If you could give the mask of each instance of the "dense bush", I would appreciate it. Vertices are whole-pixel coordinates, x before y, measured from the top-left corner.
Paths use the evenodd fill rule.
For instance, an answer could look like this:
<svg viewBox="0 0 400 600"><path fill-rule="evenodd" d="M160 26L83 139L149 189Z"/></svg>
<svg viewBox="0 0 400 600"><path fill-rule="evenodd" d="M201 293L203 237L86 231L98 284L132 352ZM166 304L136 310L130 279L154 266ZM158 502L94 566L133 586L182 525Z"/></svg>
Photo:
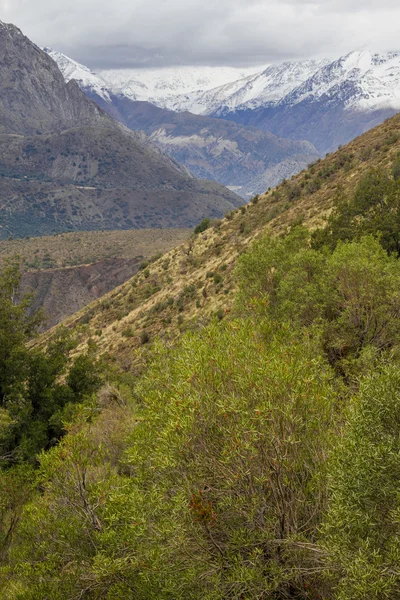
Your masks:
<svg viewBox="0 0 400 600"><path fill-rule="evenodd" d="M266 238L257 242L252 252L242 257L238 267L241 283L241 302L279 321L291 321L301 327L309 327L320 337L322 347L331 364L345 372L362 366L366 350L382 352L397 346L400 341L400 264L397 258L387 255L378 242L371 237L362 238L359 242L340 244L332 254L315 250L308 246L308 231L297 228L292 234L282 239Z"/></svg>
<svg viewBox="0 0 400 600"><path fill-rule="evenodd" d="M204 218L201 222L201 223L196 226L194 230L194 233L197 234L201 233L208 229L210 227L211 221L209 218Z"/></svg>
<svg viewBox="0 0 400 600"><path fill-rule="evenodd" d="M385 170L374 170L367 173L358 185L353 196L349 199L341 199L337 204L328 222L327 227L316 231L313 235L313 247L320 248L325 245L332 249L336 246L339 241L358 239L363 235L369 234L379 238L381 244L388 252L400 255L400 180L396 175L396 163L393 168L394 179Z"/></svg>
<svg viewBox="0 0 400 600"><path fill-rule="evenodd" d="M152 364L130 388L101 395L98 404L75 404L96 387L89 356L83 356L67 370L57 347L44 353L25 350L24 341L34 326L20 311L12 360L29 360L22 381L15 363L1 374L1 390L16 390L14 397L6 391L0 411L0 444L7 445L16 420L8 399L23 397L17 421L27 427L13 444L25 459L44 447L36 474L26 461L0 473L0 585L5 599L65 598L159 600L388 600L400 596L399 510L400 476L400 269L395 240L383 226L396 216L397 182L387 174L374 172L361 182L351 200L338 206L325 231L313 235L299 226L284 236L259 238L237 262L238 292L236 316L228 319L214 310L212 324L196 333L188 333L172 348L152 339ZM176 301L177 308L197 291L187 285ZM137 342L145 345L150 339L144 329ZM9 323L10 304L0 322ZM220 274L209 271L206 279Z"/></svg>
<svg viewBox="0 0 400 600"><path fill-rule="evenodd" d="M330 564L335 565L335 577L338 588L337 600L378 600L396 598L400 595L399 548L398 542L400 533L399 519L400 469L400 369L398 365L387 366L366 378L362 383L359 396L350 407L344 435L331 460L331 475L329 487L331 502L324 526L324 545L328 554Z"/></svg>
<svg viewBox="0 0 400 600"><path fill-rule="evenodd" d="M287 326L274 333L268 322L243 321L211 326L200 335L187 335L176 352L161 351L155 363L134 392L143 404L140 420L130 433L122 463L114 466L105 449L91 455L95 446L92 426L86 425L41 459L44 494L26 511L12 555L12 562L24 562L21 585L27 597L73 598L90 584L89 598L121 598L120 594L135 594L135 598L197 598L256 597L264 593L286 596L290 590L302 591L315 556L311 547L325 501L325 458L330 445L336 397L333 375L323 359L316 359L314 344L307 336L298 341ZM86 476L85 498L79 498L79 477Z"/></svg>
<svg viewBox="0 0 400 600"><path fill-rule="evenodd" d="M72 339L63 332L44 350L28 347L27 343L34 334L41 321L40 314L28 317L28 310L33 299L28 294L21 298L17 293L21 276L17 262L6 263L0 275L0 408L2 416L0 422L0 465L5 467L23 461L34 463L39 452L53 445L62 436L63 428L62 421L64 412L70 404L80 402L86 395L90 395L98 388L100 380L98 369L89 355L80 355L69 365L69 354L73 347Z"/></svg>

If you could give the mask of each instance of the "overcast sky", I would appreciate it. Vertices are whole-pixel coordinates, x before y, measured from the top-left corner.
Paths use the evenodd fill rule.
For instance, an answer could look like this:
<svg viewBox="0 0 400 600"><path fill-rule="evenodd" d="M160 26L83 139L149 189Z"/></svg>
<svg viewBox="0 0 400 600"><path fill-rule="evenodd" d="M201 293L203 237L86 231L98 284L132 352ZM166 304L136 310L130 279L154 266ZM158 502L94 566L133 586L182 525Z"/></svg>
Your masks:
<svg viewBox="0 0 400 600"><path fill-rule="evenodd" d="M400 50L400 0L255 0L0 0L0 19L17 25L38 45L52 47L93 68L125 67L186 64L252 66L289 59L326 56L335 57L353 49Z"/></svg>

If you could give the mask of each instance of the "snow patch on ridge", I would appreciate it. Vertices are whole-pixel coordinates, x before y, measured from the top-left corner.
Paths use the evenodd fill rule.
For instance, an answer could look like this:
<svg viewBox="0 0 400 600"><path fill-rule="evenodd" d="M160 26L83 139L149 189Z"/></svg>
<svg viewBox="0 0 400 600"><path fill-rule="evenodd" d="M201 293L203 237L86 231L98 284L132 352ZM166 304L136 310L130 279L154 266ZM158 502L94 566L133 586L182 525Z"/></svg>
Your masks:
<svg viewBox="0 0 400 600"><path fill-rule="evenodd" d="M111 102L110 94L111 92L108 84L98 75L94 73L87 67L77 62L63 54L52 49L52 48L47 47L43 49L57 64L67 83L72 79L76 80L82 90L89 90L97 95L107 102Z"/></svg>

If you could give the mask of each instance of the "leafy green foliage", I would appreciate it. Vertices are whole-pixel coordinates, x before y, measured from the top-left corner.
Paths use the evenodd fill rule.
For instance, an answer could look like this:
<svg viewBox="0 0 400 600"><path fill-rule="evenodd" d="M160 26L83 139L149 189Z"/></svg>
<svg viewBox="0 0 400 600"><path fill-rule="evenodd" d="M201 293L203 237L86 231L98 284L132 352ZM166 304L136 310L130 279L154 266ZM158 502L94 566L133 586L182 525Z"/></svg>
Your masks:
<svg viewBox="0 0 400 600"><path fill-rule="evenodd" d="M135 382L128 373L130 388L100 394L97 403L81 403L98 385L90 356L80 355L69 368L64 361L66 337L42 353L16 343L13 360L27 361L24 378L17 378L18 369L10 367L6 400L0 411L0 445L15 447L26 462L0 474L0 490L11 489L9 500L0 503L0 539L2 546L0 584L4 596L10 600L52 598L193 600L372 600L396 598L400 593L399 513L400 415L400 264L396 247L398 184L395 175L372 171L359 185L352 199L337 207L325 231L312 234L298 226L282 238L261 237L240 258L237 268L239 290L236 315L215 311L211 326L184 335L173 349L152 337L152 363ZM196 287L187 285L177 299L153 305L156 313L176 304L178 313L186 298L197 296ZM26 460L42 449L36 487ZM340 153L334 168L347 167L355 157ZM223 266L205 276L221 286ZM317 177L330 178L333 171L322 166ZM145 329L139 337L143 345L150 341Z"/></svg>
<svg viewBox="0 0 400 600"><path fill-rule="evenodd" d="M359 184L351 200L341 199L338 203L328 221L327 227L316 231L313 235L313 248L319 248L325 245L332 249L336 247L338 242L356 239L368 234L379 237L380 243L390 253L400 254L400 180L397 176L396 162L393 167L393 179L385 170L378 170L370 171Z"/></svg>
<svg viewBox="0 0 400 600"><path fill-rule="evenodd" d="M34 334L40 322L40 314L29 317L27 311L32 301L32 296L19 297L20 272L18 261L7 262L0 276L0 463L4 466L21 461L35 462L36 456L43 448L48 448L61 438L63 430L62 419L63 412L68 404L82 401L83 397L91 394L98 388L100 380L98 369L89 355L80 356L69 366L69 354L73 347L70 337L63 333L44 351L36 348L28 348L27 343Z"/></svg>
<svg viewBox="0 0 400 600"><path fill-rule="evenodd" d="M196 226L194 230L194 234L198 234L203 232L210 227L211 221L209 218L204 218L201 222L201 223Z"/></svg>
<svg viewBox="0 0 400 600"><path fill-rule="evenodd" d="M129 435L124 456L119 449L117 464L113 464L115 452L109 434L96 452L99 422L86 425L41 459L44 494L26 510L11 556L11 566L18 563L19 580L29 597L71 598L85 590L89 598L120 598L120 593L134 593L136 598L189 598L256 597L262 593L287 595L291 589L301 591L317 578L308 574L314 559L313 543L320 512L326 501L324 462L331 440L336 392L331 371L324 361L315 359L314 342L307 337L297 341L287 326L275 332L269 323L246 320L211 326L201 334L187 335L175 352L161 350L155 363L134 392L143 404L139 419ZM123 410L119 427L127 424L127 411Z"/></svg>
<svg viewBox="0 0 400 600"><path fill-rule="evenodd" d="M266 238L256 243L252 252L242 257L239 263L238 270L241 281L241 304L249 305L279 321L288 320L300 327L312 327L316 335L320 336L322 347L330 362L342 373L351 373L354 369L361 368L369 351L381 352L397 346L400 341L400 262L394 257L388 256L378 242L372 238L364 238L359 242L340 244L332 254L315 250L308 246L308 232L297 228L291 235L281 239Z"/></svg>
<svg viewBox="0 0 400 600"><path fill-rule="evenodd" d="M324 544L330 557L330 561L337 566L338 600L379 600L397 597L400 593L399 552L398 540L400 535L399 524L400 462L400 370L398 366L391 365L370 376L362 383L359 396L350 409L343 437L332 459L330 486L331 503L324 526Z"/></svg>

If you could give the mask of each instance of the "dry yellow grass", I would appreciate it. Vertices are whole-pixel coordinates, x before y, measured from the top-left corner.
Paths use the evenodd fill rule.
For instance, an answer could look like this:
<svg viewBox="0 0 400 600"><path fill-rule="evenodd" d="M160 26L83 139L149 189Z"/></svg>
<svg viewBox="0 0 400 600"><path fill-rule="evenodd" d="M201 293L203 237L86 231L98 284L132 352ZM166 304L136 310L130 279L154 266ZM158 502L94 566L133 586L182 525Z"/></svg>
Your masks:
<svg viewBox="0 0 400 600"><path fill-rule="evenodd" d="M98 354L117 360L124 369L139 368L147 354L147 344L143 346L142 332L146 330L150 343L157 338L172 342L183 331L190 328L199 328L215 315L219 318L231 311L234 302L235 288L234 268L237 258L255 237L267 232L277 236L299 220L311 228L321 225L331 209L337 196L351 194L363 174L370 168L389 167L400 152L400 114L339 150L263 196L256 202L237 210L203 233L190 238L121 286L67 320L64 325L75 330L80 342L79 351L85 349L89 343L96 344ZM52 335L51 331L41 340L45 343ZM310 191L310 187L320 187L315 191Z"/></svg>
<svg viewBox="0 0 400 600"><path fill-rule="evenodd" d="M145 229L143 230L132 230L73 232L44 237L19 239L4 241L0 241L0 261L15 255L20 256L24 264L24 268L30 270L38 268L57 268L88 264L111 258L124 258L129 259L141 256L147 259L157 254L162 253L179 244L189 237L191 231L187 229Z"/></svg>

